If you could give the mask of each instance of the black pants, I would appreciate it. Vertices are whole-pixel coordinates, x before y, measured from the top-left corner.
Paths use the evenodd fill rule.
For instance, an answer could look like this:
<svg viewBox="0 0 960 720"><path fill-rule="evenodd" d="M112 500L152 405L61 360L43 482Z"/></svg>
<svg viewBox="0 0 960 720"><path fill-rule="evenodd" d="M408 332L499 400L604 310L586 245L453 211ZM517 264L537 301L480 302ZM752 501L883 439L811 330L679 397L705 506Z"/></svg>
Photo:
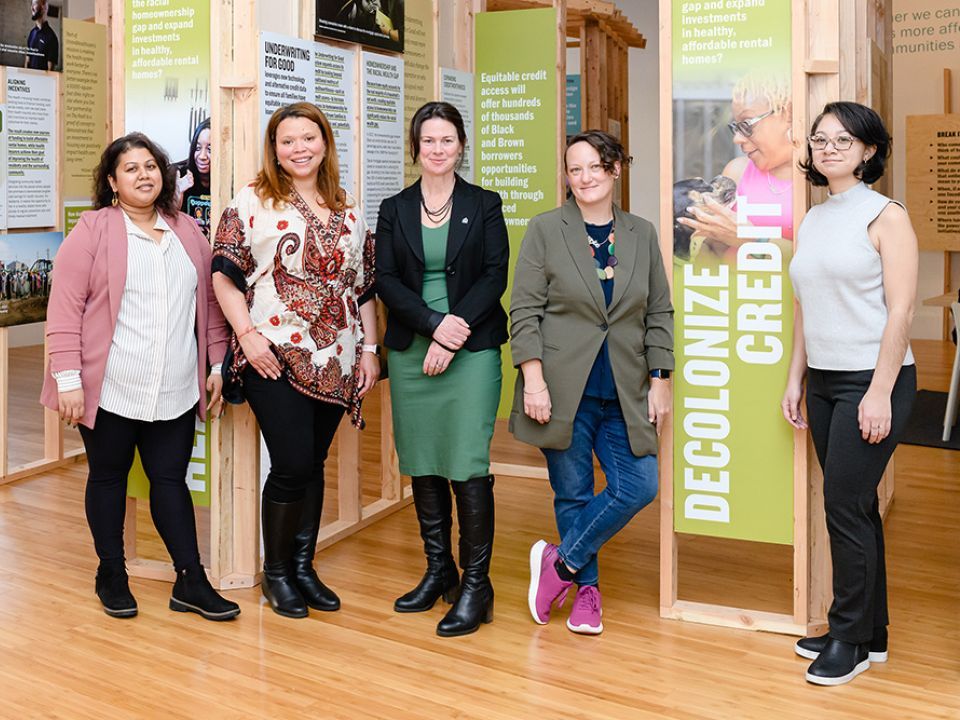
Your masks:
<svg viewBox="0 0 960 720"><path fill-rule="evenodd" d="M874 628L888 625L883 528L878 506L877 489L885 469L909 419L916 392L916 368L912 365L902 367L891 394L892 424L890 435L876 445L863 440L858 423L858 407L871 382L874 370L849 372L809 369L807 389L807 408L811 434L824 476L824 503L832 557L834 598L828 615L831 637L854 644L870 641Z"/></svg>
<svg viewBox="0 0 960 720"><path fill-rule="evenodd" d="M85 497L86 514L98 556L102 563L118 563L124 560L123 528L125 515L127 481L137 448L150 486L150 510L155 525L178 571L200 563L193 506L186 482L187 471L194 444L196 408L172 420L147 422L125 418L100 408L97 413L94 429L79 426L87 455L89 471Z"/></svg>
<svg viewBox="0 0 960 720"><path fill-rule="evenodd" d="M260 426L270 457L270 469L263 492L264 497L275 502L286 503L298 501L304 497L308 486L315 483L322 487L324 480L324 462L344 412L344 407L311 398L296 390L283 378L277 380L265 379L248 366L244 371L243 382L244 392Z"/></svg>

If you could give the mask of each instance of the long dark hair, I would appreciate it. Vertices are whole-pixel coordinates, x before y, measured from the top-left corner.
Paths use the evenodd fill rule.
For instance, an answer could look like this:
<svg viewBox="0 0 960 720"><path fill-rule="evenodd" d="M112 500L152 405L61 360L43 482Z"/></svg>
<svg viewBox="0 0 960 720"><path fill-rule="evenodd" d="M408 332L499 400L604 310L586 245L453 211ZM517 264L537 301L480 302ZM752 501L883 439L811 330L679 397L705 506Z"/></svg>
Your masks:
<svg viewBox="0 0 960 720"><path fill-rule="evenodd" d="M176 203L176 170L170 163L167 155L162 148L142 133L134 132L114 140L104 151L94 173L93 195L92 199L95 210L113 205L114 192L108 178L115 178L120 156L131 149L140 148L147 150L156 161L162 180L161 190L154 203L157 210L172 215L180 209Z"/></svg>
<svg viewBox="0 0 960 720"><path fill-rule="evenodd" d="M409 130L410 153L414 164L418 160L420 149L420 140L423 122L436 118L450 122L455 128L462 148L466 148L467 140L463 118L459 110L449 102L433 101L423 105L414 113Z"/></svg>
<svg viewBox="0 0 960 720"><path fill-rule="evenodd" d="M202 174L198 169L195 158L197 149L199 144L199 137L204 130L211 130L210 118L207 118L197 126L192 136L187 161L187 169L193 174L194 180L194 187L198 186L210 188L210 175L212 168L212 159L207 174L207 181L205 185L201 180Z"/></svg>
<svg viewBox="0 0 960 720"><path fill-rule="evenodd" d="M868 160L860 163L854 172L855 176L867 184L872 184L884 175L886 161L891 151L891 138L880 116L872 109L862 104L846 101L828 103L814 121L809 135L814 136L824 116L833 115L844 129L867 146L875 146L876 150ZM829 185L827 178L815 168L813 161L813 151L807 141L807 158L798 165L812 185L824 187Z"/></svg>

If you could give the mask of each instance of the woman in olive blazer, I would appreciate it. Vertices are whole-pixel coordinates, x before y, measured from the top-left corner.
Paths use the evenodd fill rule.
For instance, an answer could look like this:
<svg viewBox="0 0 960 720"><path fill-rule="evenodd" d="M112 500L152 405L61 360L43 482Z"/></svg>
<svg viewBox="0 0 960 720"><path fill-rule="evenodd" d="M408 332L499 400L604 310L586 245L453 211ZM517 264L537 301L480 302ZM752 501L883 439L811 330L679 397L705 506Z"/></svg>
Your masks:
<svg viewBox="0 0 960 720"><path fill-rule="evenodd" d="M518 439L541 448L547 461L561 543L555 546L540 539L531 550L531 578L528 601L535 622L547 623L553 602L562 601L574 581L579 587L567 626L576 633L597 634L602 631L597 556L599 549L656 495L658 434L671 405L669 374L673 368L672 309L666 275L654 229L649 222L613 206L614 182L630 159L615 138L599 131L587 131L570 139L565 156L565 171L573 196L562 207L532 218L523 241L515 273L510 311L512 360L520 370L509 427ZM606 489L594 496L593 457L595 452L607 479Z"/></svg>

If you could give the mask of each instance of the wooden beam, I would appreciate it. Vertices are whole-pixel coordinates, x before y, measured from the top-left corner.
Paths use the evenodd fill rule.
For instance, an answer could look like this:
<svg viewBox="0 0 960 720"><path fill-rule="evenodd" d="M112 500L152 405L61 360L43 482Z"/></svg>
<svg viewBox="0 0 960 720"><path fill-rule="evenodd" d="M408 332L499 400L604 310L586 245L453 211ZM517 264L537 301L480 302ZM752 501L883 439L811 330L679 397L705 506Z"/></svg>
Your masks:
<svg viewBox="0 0 960 720"><path fill-rule="evenodd" d="M660 507L660 551L659 600L661 617L672 617L678 596L678 552L676 536L674 531L673 448L673 413L668 416L660 441L660 451L658 455ZM673 186L673 158L672 154L673 118L672 87L672 0L660 0L659 77L659 124L661 139L659 146L659 165L661 194ZM668 203L660 203L660 249L664 260L669 286L673 297L673 239L670 230L673 225L672 206Z"/></svg>

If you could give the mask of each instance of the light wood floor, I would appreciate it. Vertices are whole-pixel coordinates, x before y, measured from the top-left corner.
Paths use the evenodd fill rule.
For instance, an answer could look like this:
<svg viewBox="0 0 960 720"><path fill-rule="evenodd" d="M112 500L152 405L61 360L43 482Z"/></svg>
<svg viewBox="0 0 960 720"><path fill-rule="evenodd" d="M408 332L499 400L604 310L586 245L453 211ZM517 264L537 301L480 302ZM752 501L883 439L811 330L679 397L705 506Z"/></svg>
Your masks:
<svg viewBox="0 0 960 720"><path fill-rule="evenodd" d="M960 716L960 453L905 445L898 450L896 499L887 520L891 615L891 658L843 688L817 688L803 682L807 662L793 655L792 638L663 621L658 616L657 508L646 509L602 553L605 633L597 638L575 636L564 627L565 612L545 627L534 625L526 610L527 550L534 540L554 534L549 490L543 482L500 476L497 483L497 531L493 575L497 595L495 623L466 638L440 639L432 632L444 608L420 615L393 614L392 599L416 582L423 568L412 507L324 551L318 559L322 577L342 595L343 610L298 621L280 618L261 605L258 588L229 593L244 609L238 621L218 624L168 611L169 584L133 580L141 615L130 621L104 616L93 593L95 559L83 517L83 464L0 488L0 718L499 718L668 718L672 720L828 719L922 720ZM780 548L687 538L681 547L681 597L783 611L790 603L789 555ZM935 343L916 344L922 387L944 389L952 349Z"/></svg>

